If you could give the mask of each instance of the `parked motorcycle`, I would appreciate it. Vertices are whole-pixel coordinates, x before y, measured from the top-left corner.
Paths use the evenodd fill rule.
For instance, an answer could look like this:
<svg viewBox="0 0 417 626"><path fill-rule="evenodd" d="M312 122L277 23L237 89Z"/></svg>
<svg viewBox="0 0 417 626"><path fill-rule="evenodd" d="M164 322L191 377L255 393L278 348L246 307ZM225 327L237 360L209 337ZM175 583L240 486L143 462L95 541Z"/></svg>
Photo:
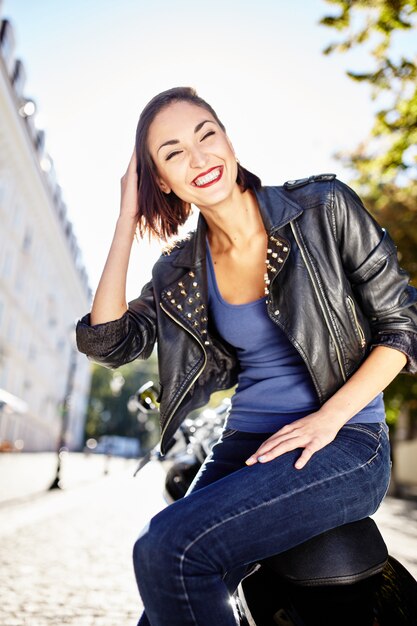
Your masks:
<svg viewBox="0 0 417 626"><path fill-rule="evenodd" d="M388 554L387 548L375 523L371 517L335 528L285 552L253 564L231 599L239 626L417 626L417 582L397 560ZM195 419L187 418L178 430L166 454L161 456L158 445L141 459L135 474L148 462L161 462L166 472L164 499L169 503L183 497L203 462L221 433L230 403L227 399L215 409L203 409ZM156 390L151 381L139 388L135 398L138 410L146 413L157 412Z"/></svg>

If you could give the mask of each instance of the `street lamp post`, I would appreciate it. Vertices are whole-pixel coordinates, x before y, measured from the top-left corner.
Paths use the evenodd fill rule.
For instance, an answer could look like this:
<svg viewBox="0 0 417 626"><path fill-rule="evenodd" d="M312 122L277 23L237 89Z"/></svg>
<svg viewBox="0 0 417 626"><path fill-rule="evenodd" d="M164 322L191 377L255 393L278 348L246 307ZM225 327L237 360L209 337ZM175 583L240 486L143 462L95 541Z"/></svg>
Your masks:
<svg viewBox="0 0 417 626"><path fill-rule="evenodd" d="M55 476L48 490L58 489L62 489L61 480L62 457L66 449L66 440L69 421L69 416L70 402L74 386L77 358L77 350L71 341L71 347L68 371L67 376L65 393L61 407L61 419L60 432L57 449L57 463Z"/></svg>

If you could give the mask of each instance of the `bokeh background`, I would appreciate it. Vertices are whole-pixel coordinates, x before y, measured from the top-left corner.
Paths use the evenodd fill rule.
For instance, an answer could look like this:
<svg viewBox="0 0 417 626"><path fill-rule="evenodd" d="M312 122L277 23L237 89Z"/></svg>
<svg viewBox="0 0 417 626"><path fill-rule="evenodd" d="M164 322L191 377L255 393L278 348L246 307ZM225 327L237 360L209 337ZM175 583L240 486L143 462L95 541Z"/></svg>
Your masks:
<svg viewBox="0 0 417 626"><path fill-rule="evenodd" d="M153 95L175 85L191 85L212 104L226 126L241 163L260 175L264 184L282 184L286 180L332 171L358 191L371 211L396 240L402 264L416 277L416 210L416 146L417 107L416 94L417 10L414 2L302 0L286 1L213 0L205 4L182 0L123 0L117 3L108 0L42 1L6 0L1 3L0 186L1 190L0 279L0 387L3 393L0 432L3 452L83 451L86 441L106 436L136 438L145 448L154 443L158 431L154 422L140 423L127 406L129 397L142 382L156 375L155 362L134 364L115 374L101 368L91 369L83 356L77 354L71 339L74 320L87 312L110 244L119 208L120 180L132 153L136 123L141 109ZM413 377L400 376L386 393L388 419L398 442L398 462L415 454L417 390ZM136 297L161 249L158 242L139 241L134 244L128 282L128 299ZM415 466L401 474L407 481Z"/></svg>
<svg viewBox="0 0 417 626"><path fill-rule="evenodd" d="M150 462L133 478L138 460L158 440L157 416L140 413L131 398L140 385L157 378L156 358L134 363L113 372L91 364L75 349L74 322L88 310L108 251L119 210L120 180L131 157L138 114L153 95L172 86L191 85L214 106L230 135L241 163L271 184L331 171L353 186L382 225L388 228L398 247L400 261L417 285L417 3L413 0L213 0L207 3L184 0L0 0L0 539L0 623L9 626L111 626L136 623L141 610L131 560L132 545L141 528L167 503L162 497L165 475L162 463ZM415 377L402 375L386 390L385 399L393 446L394 471L391 489L375 517L391 554L417 577L417 385ZM135 298L161 250L158 242L137 241L132 249L127 298ZM214 394L209 412L220 403L221 396ZM398 608L404 615L406 603L401 600ZM194 214L184 231L196 224Z"/></svg>

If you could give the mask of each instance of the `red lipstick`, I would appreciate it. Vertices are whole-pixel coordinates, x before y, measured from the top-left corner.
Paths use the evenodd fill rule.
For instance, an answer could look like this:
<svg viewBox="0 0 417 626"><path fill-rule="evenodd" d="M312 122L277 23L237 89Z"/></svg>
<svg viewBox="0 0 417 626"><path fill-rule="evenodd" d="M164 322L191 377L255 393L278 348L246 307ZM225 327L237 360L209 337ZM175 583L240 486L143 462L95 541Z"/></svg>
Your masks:
<svg viewBox="0 0 417 626"><path fill-rule="evenodd" d="M198 188L205 188L217 182L221 179L223 172L223 165L219 166L215 166L206 171L201 173L193 179L192 184ZM219 172L218 176L212 177L206 183L202 184L197 184L196 181L203 178L207 176L212 172L217 170Z"/></svg>

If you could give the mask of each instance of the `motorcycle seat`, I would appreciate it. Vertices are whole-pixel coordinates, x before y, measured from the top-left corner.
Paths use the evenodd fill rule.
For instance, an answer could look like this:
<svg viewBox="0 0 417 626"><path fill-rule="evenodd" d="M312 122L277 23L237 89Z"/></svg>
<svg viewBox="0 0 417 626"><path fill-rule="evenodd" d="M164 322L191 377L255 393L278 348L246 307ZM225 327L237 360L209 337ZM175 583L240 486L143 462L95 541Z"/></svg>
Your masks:
<svg viewBox="0 0 417 626"><path fill-rule="evenodd" d="M291 549L264 560L260 562L288 581L303 586L316 586L350 584L358 582L382 571L388 559L387 547L374 521L370 517L335 528L317 536Z"/></svg>

